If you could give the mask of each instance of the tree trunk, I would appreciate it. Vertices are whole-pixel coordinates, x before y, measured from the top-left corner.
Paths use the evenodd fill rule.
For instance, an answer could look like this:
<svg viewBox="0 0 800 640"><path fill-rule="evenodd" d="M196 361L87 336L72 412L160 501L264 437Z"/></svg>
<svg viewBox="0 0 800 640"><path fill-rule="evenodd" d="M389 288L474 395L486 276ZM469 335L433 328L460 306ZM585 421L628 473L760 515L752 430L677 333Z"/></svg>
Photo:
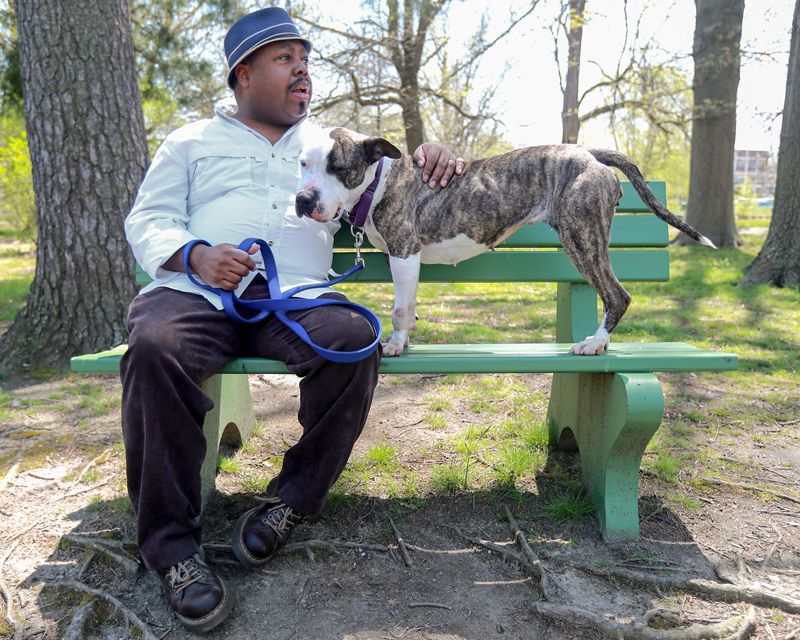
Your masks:
<svg viewBox="0 0 800 640"><path fill-rule="evenodd" d="M696 0L697 12L693 51L695 71L693 84L694 96L689 195L686 221L720 247L737 246L740 242L736 228L733 204L733 172L736 123L736 104L740 67L740 45L744 4L744 0ZM695 243L682 233L678 239L679 244Z"/></svg>
<svg viewBox="0 0 800 640"><path fill-rule="evenodd" d="M410 76L404 78L401 76L402 87L400 104L402 109L402 115L405 134L406 148L410 154L424 141L424 126L420 111L420 100L418 84L416 75Z"/></svg>
<svg viewBox="0 0 800 640"><path fill-rule="evenodd" d="M800 0L797 0L794 12L788 70L787 85L783 113L777 169L777 178L773 213L766 241L758 256L750 266L741 284L767 283L777 286L800 286Z"/></svg>
<svg viewBox="0 0 800 640"><path fill-rule="evenodd" d="M125 309L135 294L134 262L123 232L123 219L129 210L148 161L140 96L135 75L128 0L16 0L23 88L28 139L32 162L38 226L35 275L26 305L0 342L0 370L11 371L63 363L70 355L112 346L125 340Z"/></svg>
<svg viewBox="0 0 800 640"><path fill-rule="evenodd" d="M391 59L397 71L400 81L400 99L407 149L410 154L424 141L424 126L420 111L419 72L428 30L436 16L451 0L404 0L401 12L398 0L389 0L387 4L388 10L388 47Z"/></svg>
<svg viewBox="0 0 800 640"><path fill-rule="evenodd" d="M562 143L577 143L580 124L579 115L579 102L578 97L581 47L582 43L582 31L584 22L585 0L570 0L569 7L568 56L568 62L563 100L562 115Z"/></svg>

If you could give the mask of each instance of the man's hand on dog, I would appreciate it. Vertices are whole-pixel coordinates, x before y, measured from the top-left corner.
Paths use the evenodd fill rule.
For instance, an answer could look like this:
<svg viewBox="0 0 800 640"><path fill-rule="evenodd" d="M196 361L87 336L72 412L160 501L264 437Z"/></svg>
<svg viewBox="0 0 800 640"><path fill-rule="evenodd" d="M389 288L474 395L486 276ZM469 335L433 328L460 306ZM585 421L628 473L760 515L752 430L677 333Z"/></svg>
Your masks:
<svg viewBox="0 0 800 640"><path fill-rule="evenodd" d="M223 243L212 247L200 244L196 245L192 250L189 257L189 263L192 270L196 273L209 285L226 290L235 290L244 276L257 267L250 256L258 252L259 248L258 244L253 244L247 252L239 249L233 244Z"/></svg>
<svg viewBox="0 0 800 640"><path fill-rule="evenodd" d="M454 175L462 175L465 165L464 160L454 154L442 144L437 142L425 142L416 149L413 155L414 163L422 169L422 178L432 190L437 187L445 188Z"/></svg>

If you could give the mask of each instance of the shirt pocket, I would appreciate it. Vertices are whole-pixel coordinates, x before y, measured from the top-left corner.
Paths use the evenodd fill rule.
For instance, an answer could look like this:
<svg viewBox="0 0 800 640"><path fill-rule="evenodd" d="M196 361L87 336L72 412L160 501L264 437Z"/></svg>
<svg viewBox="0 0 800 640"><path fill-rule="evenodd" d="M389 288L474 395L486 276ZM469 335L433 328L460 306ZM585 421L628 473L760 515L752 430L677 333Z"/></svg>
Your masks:
<svg viewBox="0 0 800 640"><path fill-rule="evenodd" d="M259 188L264 188L266 180L266 163L264 159L250 155L237 154L228 152L214 152L194 158L191 163L188 202L190 208L212 201L232 191Z"/></svg>

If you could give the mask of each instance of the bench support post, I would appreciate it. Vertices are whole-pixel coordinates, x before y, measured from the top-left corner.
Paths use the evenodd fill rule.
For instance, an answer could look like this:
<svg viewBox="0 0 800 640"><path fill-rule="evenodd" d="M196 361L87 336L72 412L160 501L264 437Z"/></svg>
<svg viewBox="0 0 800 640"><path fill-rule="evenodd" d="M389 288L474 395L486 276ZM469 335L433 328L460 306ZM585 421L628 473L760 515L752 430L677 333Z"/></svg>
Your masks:
<svg viewBox="0 0 800 640"><path fill-rule="evenodd" d="M640 462L648 443L660 425L664 411L664 401L660 383L654 374L563 373L554 375L548 414L551 444L563 449L578 447L585 487L594 505L604 541L635 541L639 538L638 487Z"/></svg>
<svg viewBox="0 0 800 640"><path fill-rule="evenodd" d="M255 419L248 379L248 375L234 374L218 374L210 377L202 384L203 392L210 397L214 404L213 408L206 414L203 429L206 442L206 455L201 468L201 487L202 505L205 506L209 493L214 489L220 443L237 447L241 446L249 439L255 424Z"/></svg>

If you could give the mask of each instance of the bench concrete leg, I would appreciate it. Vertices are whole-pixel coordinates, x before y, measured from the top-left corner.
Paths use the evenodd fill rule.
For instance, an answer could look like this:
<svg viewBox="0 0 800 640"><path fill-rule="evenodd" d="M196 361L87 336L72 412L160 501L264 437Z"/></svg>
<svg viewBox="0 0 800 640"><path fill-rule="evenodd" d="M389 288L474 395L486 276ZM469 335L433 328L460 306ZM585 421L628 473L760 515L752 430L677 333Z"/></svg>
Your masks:
<svg viewBox="0 0 800 640"><path fill-rule="evenodd" d="M642 456L648 443L660 425L664 410L663 394L658 379L652 374L563 373L554 375L548 414L551 444L563 449L578 447L585 486L594 505L604 541L636 541L639 536L638 498L639 470Z"/></svg>
<svg viewBox="0 0 800 640"><path fill-rule="evenodd" d="M205 458L201 470L201 488L202 504L204 508L208 496L215 485L216 470L220 443L237 447L241 446L249 439L255 424L255 419L247 374L217 374L206 380L203 385L203 391L212 399L214 406L206 415L203 427L207 449Z"/></svg>

